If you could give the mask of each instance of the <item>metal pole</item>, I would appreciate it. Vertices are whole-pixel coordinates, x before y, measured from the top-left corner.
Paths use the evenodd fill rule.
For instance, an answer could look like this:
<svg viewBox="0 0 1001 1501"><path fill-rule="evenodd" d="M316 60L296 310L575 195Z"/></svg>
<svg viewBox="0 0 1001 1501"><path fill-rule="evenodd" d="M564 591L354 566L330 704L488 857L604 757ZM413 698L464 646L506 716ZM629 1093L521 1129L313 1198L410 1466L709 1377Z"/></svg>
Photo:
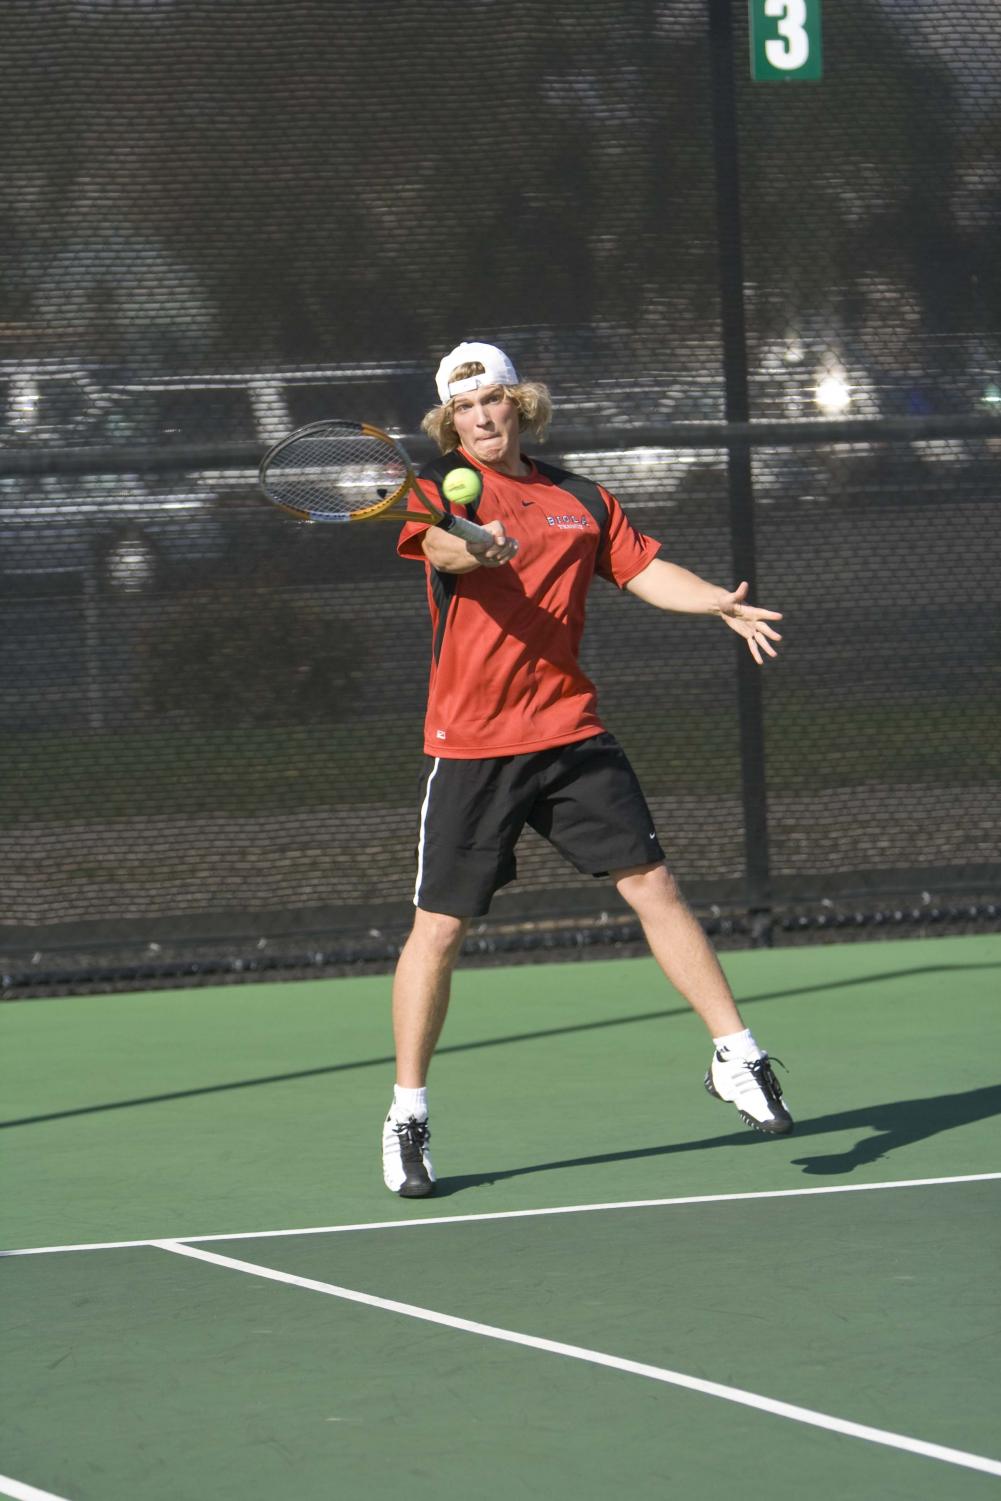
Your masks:
<svg viewBox="0 0 1001 1501"><path fill-rule="evenodd" d="M726 422L747 423L750 419L747 363L738 136L736 112L732 15L733 0L708 0L720 295L725 389ZM737 679L745 849L745 892L753 944L770 947L772 936L771 884L768 835L763 706L760 672L741 641L737 645ZM756 558L750 442L740 439L728 446L728 484L733 564L736 580L748 580L751 600L756 600Z"/></svg>
<svg viewBox="0 0 1001 1501"><path fill-rule="evenodd" d="M92 558L83 571L84 641L86 698L88 727L93 731L104 730L104 719L101 659L100 600L99 583L95 564Z"/></svg>

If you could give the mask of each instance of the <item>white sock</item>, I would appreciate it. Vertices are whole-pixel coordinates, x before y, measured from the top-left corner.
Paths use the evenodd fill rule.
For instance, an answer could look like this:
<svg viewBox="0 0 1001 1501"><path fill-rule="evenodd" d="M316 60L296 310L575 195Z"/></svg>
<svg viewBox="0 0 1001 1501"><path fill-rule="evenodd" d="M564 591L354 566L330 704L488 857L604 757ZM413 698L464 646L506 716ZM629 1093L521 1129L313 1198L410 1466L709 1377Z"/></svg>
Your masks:
<svg viewBox="0 0 1001 1501"><path fill-rule="evenodd" d="M394 1097L390 1113L395 1121L404 1122L412 1117L418 1120L426 1120L428 1116L427 1086L414 1089L403 1088L397 1084L394 1088Z"/></svg>
<svg viewBox="0 0 1001 1501"><path fill-rule="evenodd" d="M719 1051L727 1053L734 1058L753 1060L763 1056L763 1051L757 1043L749 1029L745 1029L737 1033L713 1038L714 1047Z"/></svg>

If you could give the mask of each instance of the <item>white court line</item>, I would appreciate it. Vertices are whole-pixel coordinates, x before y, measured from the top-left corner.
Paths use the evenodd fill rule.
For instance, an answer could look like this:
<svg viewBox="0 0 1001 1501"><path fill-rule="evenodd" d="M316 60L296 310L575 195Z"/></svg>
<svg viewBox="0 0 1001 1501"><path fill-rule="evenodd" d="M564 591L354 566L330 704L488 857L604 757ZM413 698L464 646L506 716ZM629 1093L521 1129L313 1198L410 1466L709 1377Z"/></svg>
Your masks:
<svg viewBox="0 0 1001 1501"><path fill-rule="evenodd" d="M18 1501L65 1501L65 1498L23 1483L6 1476L0 1475L0 1495L11 1497Z"/></svg>
<svg viewBox="0 0 1001 1501"><path fill-rule="evenodd" d="M150 1243L159 1249L236 1271L465 1332L644 1377L836 1433L1001 1477L1001 1461L850 1421L737 1388L593 1350L472 1321L409 1304L383 1298L211 1252L177 1242L163 1241Z"/></svg>
<svg viewBox="0 0 1001 1501"><path fill-rule="evenodd" d="M137 1248L159 1244L164 1240L186 1244L330 1234L376 1230L413 1229L423 1226L481 1222L606 1211L803 1197L1001 1180L1001 1171L975 1174L779 1190L757 1191L622 1201L460 1215L447 1215L409 1220L403 1219L274 1230L236 1232L202 1235L178 1235L145 1239L54 1245L0 1251L0 1258L73 1252Z"/></svg>

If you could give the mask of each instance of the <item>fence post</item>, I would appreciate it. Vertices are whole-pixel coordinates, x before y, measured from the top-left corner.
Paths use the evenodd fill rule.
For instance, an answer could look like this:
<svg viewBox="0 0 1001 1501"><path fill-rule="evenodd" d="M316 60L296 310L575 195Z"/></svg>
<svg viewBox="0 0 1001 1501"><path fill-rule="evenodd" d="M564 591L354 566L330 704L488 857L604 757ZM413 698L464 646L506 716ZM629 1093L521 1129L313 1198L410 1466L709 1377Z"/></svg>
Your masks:
<svg viewBox="0 0 1001 1501"><path fill-rule="evenodd" d="M713 134L726 422L747 423L750 419L745 321L739 160L735 92L733 29L731 13L735 0L708 0L712 91ZM742 641L737 641L737 681L745 851L745 893L753 945L770 946L772 939L772 911L761 674ZM757 601L754 508L750 443L739 439L728 445L728 481L732 555L736 582L747 579L752 600Z"/></svg>

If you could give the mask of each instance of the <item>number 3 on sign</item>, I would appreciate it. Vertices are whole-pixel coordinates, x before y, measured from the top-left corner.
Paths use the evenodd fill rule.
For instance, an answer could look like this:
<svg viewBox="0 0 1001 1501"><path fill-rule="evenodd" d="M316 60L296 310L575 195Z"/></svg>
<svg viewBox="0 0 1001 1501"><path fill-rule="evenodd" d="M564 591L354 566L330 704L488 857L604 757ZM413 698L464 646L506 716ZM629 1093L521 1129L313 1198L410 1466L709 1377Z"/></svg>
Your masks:
<svg viewBox="0 0 1001 1501"><path fill-rule="evenodd" d="M815 80L822 76L821 53L820 0L750 0L752 77L757 81L806 79Z"/></svg>
<svg viewBox="0 0 1001 1501"><path fill-rule="evenodd" d="M765 0L765 15L770 18L778 18L776 29L779 34L779 39L772 38L765 41L765 53L767 61L775 68L787 71L799 70L809 59L810 45L807 27L807 10L805 0Z"/></svg>

